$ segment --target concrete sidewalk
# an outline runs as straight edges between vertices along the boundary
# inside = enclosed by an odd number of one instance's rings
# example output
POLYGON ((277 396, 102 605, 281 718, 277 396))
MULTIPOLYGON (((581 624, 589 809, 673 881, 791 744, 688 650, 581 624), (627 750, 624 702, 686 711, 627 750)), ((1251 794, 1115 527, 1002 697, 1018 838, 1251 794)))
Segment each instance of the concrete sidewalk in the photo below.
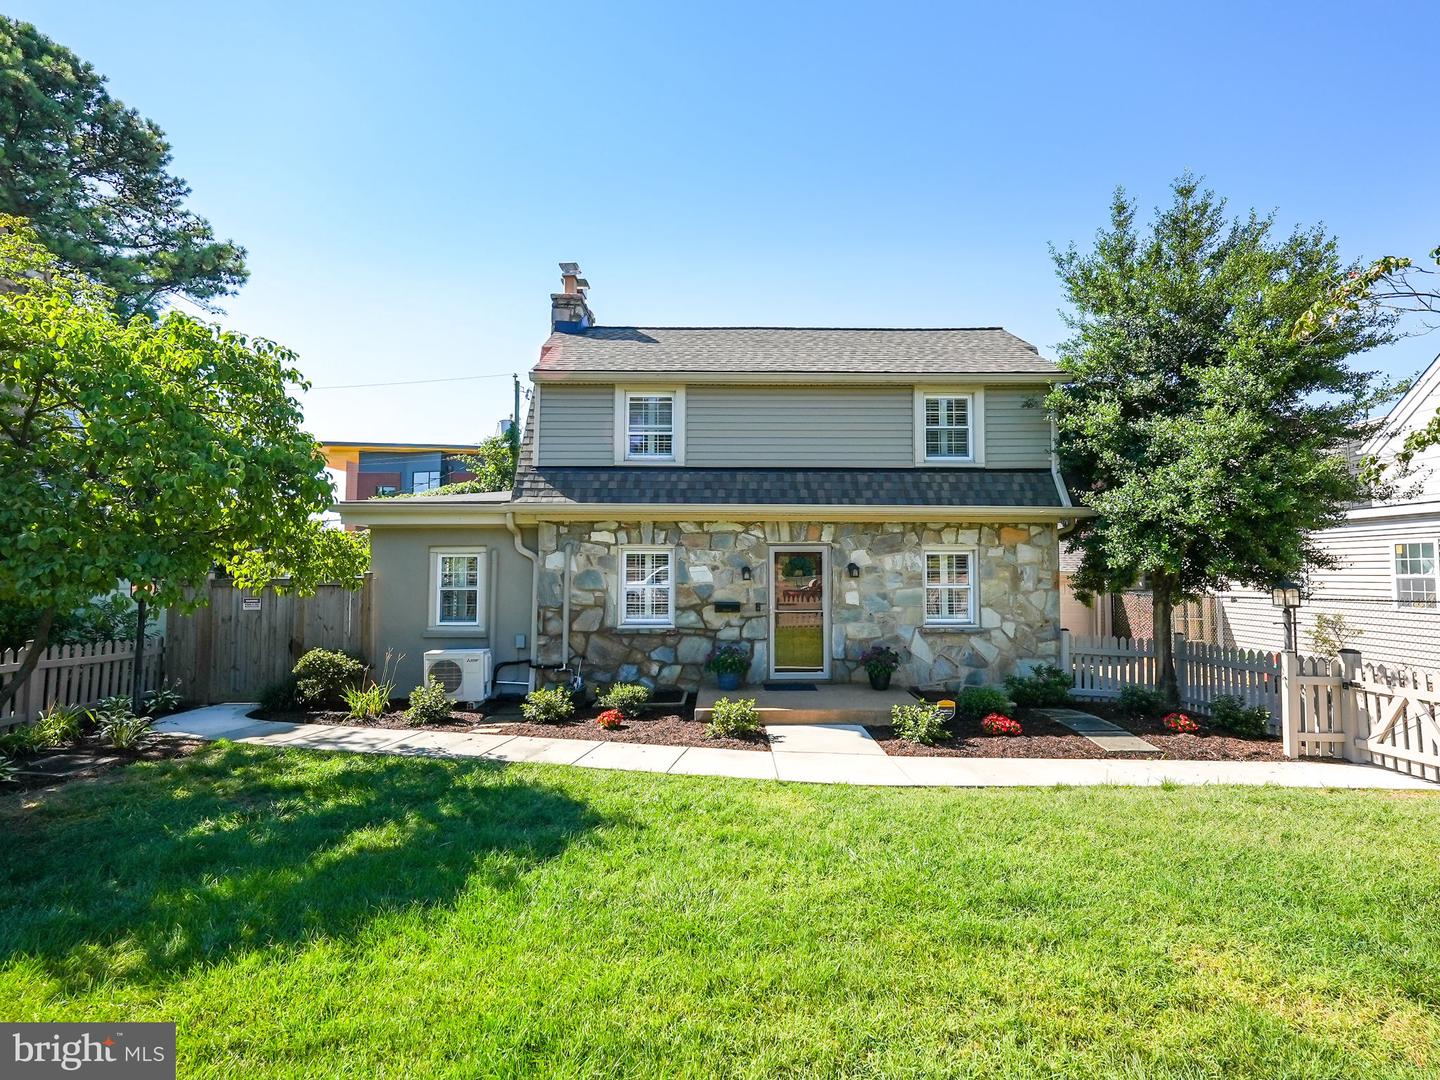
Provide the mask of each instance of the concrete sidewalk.
POLYGON ((433 757, 469 757, 508 762, 536 762, 628 771, 863 785, 972 787, 1004 786, 1212 784, 1275 785, 1288 787, 1410 790, 1440 792, 1440 786, 1373 766, 1318 761, 1256 762, 909 757, 888 757, 863 727, 839 725, 788 725, 767 730, 774 740, 771 752, 622 743, 591 740, 279 723, 248 719, 253 703, 209 706, 169 717, 155 725, 158 733, 272 746, 433 757))

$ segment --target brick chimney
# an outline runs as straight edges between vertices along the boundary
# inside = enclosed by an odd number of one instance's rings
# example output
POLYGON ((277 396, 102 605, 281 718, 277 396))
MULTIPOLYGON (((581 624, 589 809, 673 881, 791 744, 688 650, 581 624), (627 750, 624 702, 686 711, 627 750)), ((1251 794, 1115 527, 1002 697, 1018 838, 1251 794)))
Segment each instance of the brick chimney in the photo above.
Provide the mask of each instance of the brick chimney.
POLYGON ((585 294, 589 287, 588 283, 581 275, 578 264, 571 262, 561 262, 559 266, 562 276, 562 292, 551 294, 552 308, 552 331, 564 333, 581 333, 594 324, 594 316, 587 304, 585 294))

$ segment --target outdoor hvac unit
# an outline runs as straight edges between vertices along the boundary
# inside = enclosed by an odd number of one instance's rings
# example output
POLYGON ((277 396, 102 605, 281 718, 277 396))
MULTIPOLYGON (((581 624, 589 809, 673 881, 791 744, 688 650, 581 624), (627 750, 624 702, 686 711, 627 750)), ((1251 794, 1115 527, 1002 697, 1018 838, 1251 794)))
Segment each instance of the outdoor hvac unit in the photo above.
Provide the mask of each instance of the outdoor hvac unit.
POLYGON ((450 701, 477 703, 490 698, 493 668, 491 650, 487 648, 432 650, 424 653, 425 683, 433 679, 441 685, 450 701))

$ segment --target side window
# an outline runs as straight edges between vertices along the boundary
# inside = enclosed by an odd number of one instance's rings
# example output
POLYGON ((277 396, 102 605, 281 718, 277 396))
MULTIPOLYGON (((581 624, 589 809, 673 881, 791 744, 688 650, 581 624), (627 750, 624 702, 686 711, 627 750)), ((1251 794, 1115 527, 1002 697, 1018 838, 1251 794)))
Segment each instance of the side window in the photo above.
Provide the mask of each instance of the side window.
POLYGON ((946 626, 972 625, 975 621, 974 603, 975 599, 974 581, 975 555, 974 551, 935 550, 925 552, 925 620, 927 625, 946 626))
POLYGON ((1437 604, 1436 543, 1428 541, 1395 543, 1394 550, 1395 597, 1398 605, 1404 607, 1435 608, 1437 604))
POLYGON ((628 547, 623 550, 621 565, 621 626, 673 626, 673 551, 668 548, 640 548, 628 547))
POLYGON ((432 579, 434 588, 432 625, 462 627, 474 629, 482 627, 484 581, 483 568, 484 550, 467 551, 442 551, 433 553, 432 579))

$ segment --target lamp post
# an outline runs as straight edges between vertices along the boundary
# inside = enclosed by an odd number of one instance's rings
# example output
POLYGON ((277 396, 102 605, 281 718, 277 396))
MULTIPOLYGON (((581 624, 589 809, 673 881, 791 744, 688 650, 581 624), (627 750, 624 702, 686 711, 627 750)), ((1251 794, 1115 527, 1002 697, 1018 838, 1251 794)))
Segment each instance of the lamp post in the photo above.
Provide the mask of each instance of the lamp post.
POLYGON ((154 585, 149 583, 132 583, 130 589, 131 596, 136 600, 136 629, 135 633, 131 707, 134 715, 141 716, 145 691, 144 678, 144 659, 146 636, 147 602, 154 592, 154 585))
POLYGON ((1272 586, 1272 605, 1282 610, 1285 633, 1285 652, 1298 653, 1298 638, 1296 622, 1296 614, 1301 602, 1301 586, 1290 580, 1283 580, 1272 586))

